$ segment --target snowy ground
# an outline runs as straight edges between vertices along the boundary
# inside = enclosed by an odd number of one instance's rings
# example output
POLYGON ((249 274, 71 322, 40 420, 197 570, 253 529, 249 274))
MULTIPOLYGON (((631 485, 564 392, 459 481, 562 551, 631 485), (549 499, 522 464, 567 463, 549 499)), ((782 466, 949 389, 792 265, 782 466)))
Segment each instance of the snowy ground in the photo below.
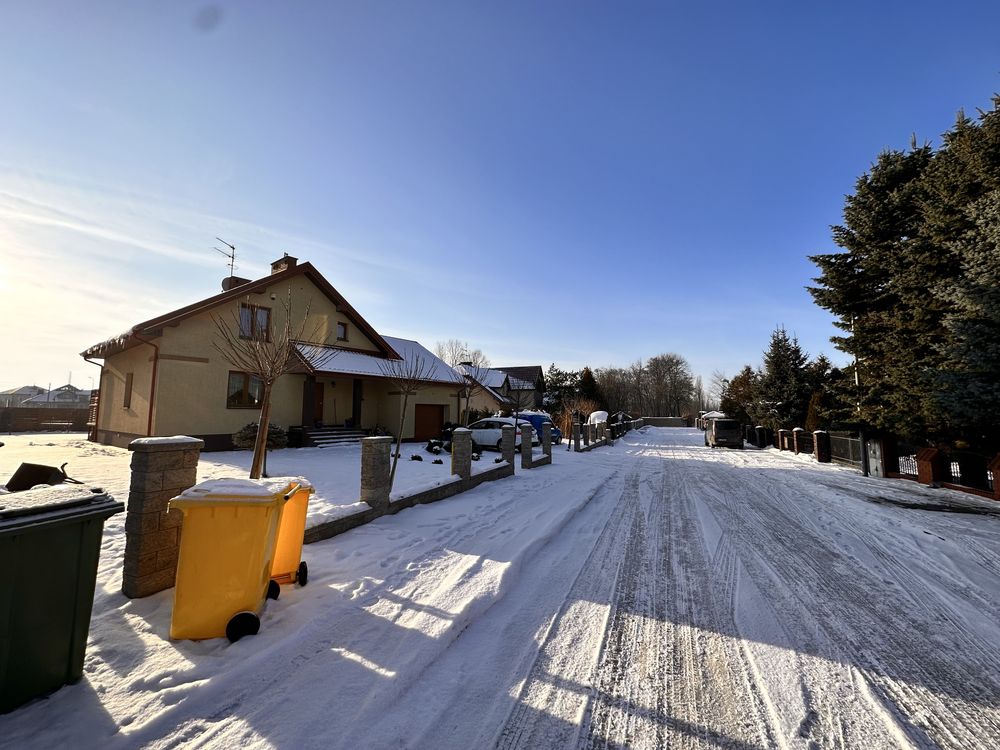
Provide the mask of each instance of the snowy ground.
POLYGON ((775 747, 997 747, 1000 716, 1000 506, 947 490, 934 490, 900 480, 866 479, 848 470, 769 451, 710 450, 696 430, 650 428, 587 454, 554 451, 555 463, 429 506, 416 507, 305 549, 312 577, 306 588, 287 587, 265 610, 261 635, 235 643, 169 641, 170 592, 131 602, 120 595, 120 521, 107 527, 84 680, 0 719, 0 743, 19 748, 212 747, 350 748, 775 747))
MULTIPOLYGON (((45 433, 0 436, 5 445, 0 451, 0 483, 6 482, 22 461, 56 466, 68 461, 67 474, 89 485, 102 487, 121 500, 126 500, 131 456, 128 450, 88 442, 82 433, 45 433)), ((356 443, 323 448, 289 449, 269 452, 267 467, 270 476, 302 476, 314 481, 316 492, 311 500, 307 527, 365 510, 369 507, 358 501, 360 485, 360 445, 356 443)), ((402 445, 392 497, 408 495, 452 481, 450 453, 435 455, 425 451, 423 442, 402 445), (409 460, 414 455, 421 456, 421 461, 409 460), (442 464, 432 463, 439 458, 442 464)), ((202 455, 198 470, 198 480, 248 475, 251 459, 251 451, 208 452, 202 455)), ((495 467, 496 452, 486 452, 472 466, 473 475, 495 467)))

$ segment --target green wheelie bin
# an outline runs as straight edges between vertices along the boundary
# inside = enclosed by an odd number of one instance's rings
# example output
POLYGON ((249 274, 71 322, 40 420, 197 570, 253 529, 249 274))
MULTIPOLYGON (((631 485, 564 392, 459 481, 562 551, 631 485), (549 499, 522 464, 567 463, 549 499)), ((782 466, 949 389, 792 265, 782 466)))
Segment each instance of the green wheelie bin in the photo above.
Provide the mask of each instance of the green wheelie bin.
POLYGON ((104 523, 107 518, 122 511, 125 506, 101 490, 75 486, 54 486, 0 495, 0 713, 5 713, 34 698, 53 691, 82 677, 104 523))

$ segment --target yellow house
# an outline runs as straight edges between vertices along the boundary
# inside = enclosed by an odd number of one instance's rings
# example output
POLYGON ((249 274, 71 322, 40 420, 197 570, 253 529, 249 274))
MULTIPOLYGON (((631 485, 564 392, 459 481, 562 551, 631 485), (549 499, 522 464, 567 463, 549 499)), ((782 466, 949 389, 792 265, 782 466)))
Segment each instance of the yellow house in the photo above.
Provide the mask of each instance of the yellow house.
POLYGON ((402 395, 385 374, 387 364, 419 362, 422 366, 421 390, 409 396, 402 430, 405 440, 421 440, 437 436, 445 422, 458 420, 463 377, 415 341, 380 336, 312 265, 286 256, 273 263, 270 276, 253 281, 231 277, 225 280, 220 294, 138 324, 122 334, 95 345, 80 354, 88 361, 102 360, 97 414, 90 438, 102 443, 124 446, 137 437, 186 434, 205 439, 207 449, 231 449, 231 435, 258 418, 262 391, 259 379, 236 369, 215 349, 219 339, 215 319, 227 320, 239 327, 240 336, 268 336, 284 324, 284 301, 288 299, 296 327, 308 305, 309 317, 293 371, 277 379, 272 392, 270 421, 284 428, 302 426, 307 430, 329 426, 351 429, 355 433, 380 429, 393 434, 398 430, 402 395))

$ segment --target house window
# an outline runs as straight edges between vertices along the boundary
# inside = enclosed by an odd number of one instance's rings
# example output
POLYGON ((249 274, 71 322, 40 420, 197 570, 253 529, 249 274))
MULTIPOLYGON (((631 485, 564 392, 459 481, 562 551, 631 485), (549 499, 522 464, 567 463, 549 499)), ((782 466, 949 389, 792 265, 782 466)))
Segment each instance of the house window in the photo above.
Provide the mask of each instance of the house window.
POLYGON ((262 400, 263 392, 263 384, 260 378, 244 372, 230 372, 228 381, 227 398, 227 408, 259 408, 262 400))
POLYGON ((337 341, 348 341, 348 328, 346 323, 342 322, 337 322, 337 341))
POLYGON ((244 339, 257 339, 270 341, 270 319, 271 309, 241 302, 239 320, 240 324, 240 337, 244 339))
POLYGON ((131 400, 133 385, 133 372, 126 373, 124 393, 123 407, 127 409, 131 408, 131 400))

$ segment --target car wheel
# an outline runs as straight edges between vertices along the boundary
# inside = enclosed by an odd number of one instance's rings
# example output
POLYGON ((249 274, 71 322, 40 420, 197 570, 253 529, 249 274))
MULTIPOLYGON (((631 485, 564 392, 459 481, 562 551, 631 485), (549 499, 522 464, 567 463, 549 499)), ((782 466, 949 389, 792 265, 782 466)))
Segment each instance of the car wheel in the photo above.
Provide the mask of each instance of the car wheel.
POLYGON ((497 441, 496 446, 497 451, 502 452, 502 439, 497 441))

